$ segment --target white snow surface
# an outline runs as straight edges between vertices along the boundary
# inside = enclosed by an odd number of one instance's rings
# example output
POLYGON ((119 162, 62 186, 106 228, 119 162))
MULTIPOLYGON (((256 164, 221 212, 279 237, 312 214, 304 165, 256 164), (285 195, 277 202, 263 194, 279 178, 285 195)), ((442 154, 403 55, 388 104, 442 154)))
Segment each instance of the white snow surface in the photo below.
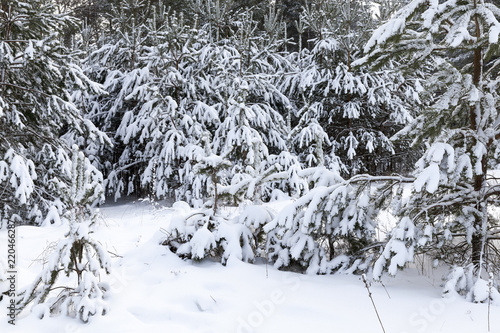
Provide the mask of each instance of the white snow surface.
MULTIPOLYGON (((112 256, 112 274, 100 278, 111 286, 111 291, 105 299, 109 308, 107 315, 91 317, 87 324, 65 316, 37 318, 35 308, 31 314, 28 308, 18 317, 15 327, 7 323, 7 296, 0 303, 0 332, 48 333, 59 332, 69 333, 154 332, 244 333, 335 332, 382 332, 367 291, 359 276, 351 275, 305 275, 277 270, 261 261, 251 265, 231 258, 226 266, 207 260, 198 263, 182 260, 159 244, 165 235, 160 231, 167 228, 171 219, 186 213, 189 207, 162 208, 143 202, 130 202, 124 204, 101 207, 102 218, 94 237, 109 251, 119 256, 112 256)), ((371 283, 371 292, 386 331, 399 333, 408 332, 488 332, 488 305, 471 303, 456 295, 441 298, 443 271, 433 271, 429 262, 421 275, 420 269, 410 268, 400 273, 394 278, 384 277, 383 282, 387 290, 378 282, 371 283)), ((48 256, 46 248, 62 237, 67 230, 67 226, 59 224, 42 227, 23 226, 18 228, 17 244, 18 252, 18 289, 27 286, 41 270, 43 262, 48 256)), ((500 332, 500 307, 492 304, 490 316, 491 332, 500 332)), ((5 261, 7 232, 0 229, 1 258, 5 261)))

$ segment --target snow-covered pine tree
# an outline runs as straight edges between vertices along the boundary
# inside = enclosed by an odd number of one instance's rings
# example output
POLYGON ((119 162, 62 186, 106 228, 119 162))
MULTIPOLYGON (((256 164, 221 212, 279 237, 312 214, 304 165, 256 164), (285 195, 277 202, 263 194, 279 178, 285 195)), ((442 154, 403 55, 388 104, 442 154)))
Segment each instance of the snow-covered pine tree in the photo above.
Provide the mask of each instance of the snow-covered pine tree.
MULTIPOLYGON (((235 15, 235 22, 219 31, 213 20, 194 22, 191 28, 181 15, 159 9, 152 11, 157 14, 141 26, 129 27, 116 44, 106 44, 94 52, 87 62, 91 76, 104 85, 110 95, 101 97, 100 106, 91 110, 88 117, 99 124, 100 128, 114 137, 114 157, 106 173, 108 191, 117 197, 122 193, 130 194, 153 193, 158 199, 175 195, 177 199, 198 200, 212 194, 199 186, 205 181, 192 170, 204 151, 203 137, 206 132, 211 139, 210 147, 216 155, 227 156, 234 165, 232 175, 244 173, 253 175, 270 167, 266 163, 269 150, 278 153, 285 148, 283 116, 279 113, 290 103, 276 85, 278 75, 287 64, 283 57, 261 47, 269 39, 256 32, 256 23, 248 13, 235 15), (135 59, 133 66, 125 61, 135 59), (129 36, 144 36, 135 38, 129 36)), ((218 15, 217 2, 207 1, 200 5, 200 16, 218 15)))
POLYGON ((233 164, 230 177, 231 184, 222 188, 222 193, 232 198, 233 204, 247 199, 257 204, 270 198, 271 194, 278 184, 286 190, 304 188, 302 182, 293 173, 300 166, 295 159, 285 155, 288 149, 286 138, 289 127, 284 120, 292 106, 289 100, 281 91, 281 78, 291 70, 292 64, 280 51, 285 43, 280 28, 280 14, 271 3, 268 14, 264 18, 264 31, 260 31, 251 11, 247 10, 234 14, 233 29, 234 33, 218 43, 212 43, 207 49, 206 55, 211 57, 211 80, 219 90, 217 94, 210 94, 215 97, 213 107, 218 111, 220 122, 213 135, 213 149, 219 154, 227 157, 233 164), (282 171, 290 173, 290 182, 282 171))
POLYGON ((108 311, 108 307, 103 298, 105 293, 109 288, 106 283, 100 281, 101 270, 109 274, 110 269, 110 258, 102 246, 90 237, 96 227, 97 213, 91 208, 95 202, 103 199, 102 176, 98 170, 92 167, 89 160, 74 145, 72 160, 67 166, 70 170, 71 185, 61 189, 65 194, 70 208, 63 217, 63 221, 68 223, 69 230, 65 238, 58 242, 46 265, 31 285, 20 292, 18 298, 18 311, 20 312, 31 303, 38 316, 42 318, 46 315, 57 315, 61 313, 73 317, 77 316, 86 323, 92 315, 103 315, 108 311), (66 278, 61 278, 60 272, 65 272, 66 278))
MULTIPOLYGON (((196 61, 188 61, 196 52, 196 45, 202 45, 205 37, 187 26, 180 15, 168 11, 161 1, 153 7, 150 2, 122 1, 113 22, 122 29, 105 36, 99 41, 99 46, 84 63, 90 76, 103 84, 109 95, 97 97, 94 108, 89 109, 87 116, 112 137, 114 147, 110 150, 104 150, 100 157, 106 177, 107 193, 117 198, 124 194, 153 195, 157 198, 173 195, 173 191, 181 184, 185 183, 179 175, 179 170, 186 160, 185 155, 189 153, 184 150, 188 142, 186 135, 204 132, 197 121, 193 122, 186 115, 185 107, 205 111, 204 104, 196 104, 191 99, 185 100, 185 93, 194 93, 192 76, 196 73, 191 67, 196 61)), ((209 121, 214 112, 200 112, 205 120, 209 121)))
MULTIPOLYGON (((100 156, 105 167, 107 195, 114 195, 115 199, 123 195, 151 195, 159 199, 179 195, 178 199, 195 200, 201 198, 199 182, 192 170, 197 157, 203 155, 202 135, 219 122, 217 111, 211 107, 211 96, 206 92, 211 92, 210 74, 205 72, 210 65, 201 58, 200 49, 207 44, 206 32, 191 27, 180 13, 171 12, 161 0, 156 6, 146 6, 146 2, 122 1, 121 11, 116 13, 115 24, 121 26, 122 30, 103 37, 102 44, 85 62, 91 76, 104 85, 109 95, 98 98, 97 107, 89 111, 87 117, 97 122, 99 127, 113 137, 114 148, 100 156), (135 20, 128 20, 131 15, 135 20)), ((195 19, 193 25, 198 25, 195 19)))
POLYGON ((94 50, 90 49, 90 56, 83 61, 83 65, 86 72, 93 80, 102 84, 107 93, 91 96, 84 96, 89 107, 85 109, 85 117, 93 122, 102 131, 108 134, 112 141, 112 145, 102 146, 97 146, 98 156, 96 163, 105 176, 106 194, 118 197, 140 184, 133 172, 135 166, 140 162, 145 163, 138 157, 131 161, 130 151, 116 137, 116 132, 125 113, 137 107, 137 103, 134 99, 125 99, 134 89, 148 79, 139 62, 147 33, 144 24, 149 2, 131 0, 120 0, 112 9, 109 14, 112 18, 110 20, 113 29, 102 35, 94 46, 94 50), (124 165, 120 166, 115 165, 123 155, 124 165))
POLYGON ((67 15, 55 13, 53 1, 43 0, 36 0, 25 2, 5 0, 0 3, 0 133, 0 185, 3 189, 0 195, 0 220, 11 219, 18 223, 43 224, 49 211, 56 211, 62 215, 65 205, 60 191, 67 183, 65 165, 70 159, 67 146, 59 136, 69 130, 81 133, 97 133, 96 129, 88 122, 83 122, 79 111, 71 101, 70 93, 75 87, 80 90, 88 90, 98 94, 98 87, 92 84, 59 41, 63 27, 74 22, 67 15))
POLYGON ((400 149, 388 138, 412 118, 411 105, 419 101, 410 80, 405 80, 399 75, 385 70, 375 71, 368 71, 363 68, 353 68, 352 63, 362 55, 362 48, 377 23, 368 2, 348 0, 345 1, 324 1, 320 3, 314 3, 304 9, 301 19, 302 31, 313 31, 316 36, 312 50, 304 48, 297 54, 292 54, 296 64, 295 75, 284 76, 283 87, 296 106, 291 140, 297 153, 302 155, 301 160, 311 166, 325 165, 342 170, 345 175, 352 175, 362 172, 380 173, 392 171, 395 150, 400 149))
POLYGON ((286 181, 287 172, 275 175, 279 169, 276 162, 277 157, 271 157, 269 151, 280 151, 286 148, 286 142, 284 138, 285 124, 281 115, 276 109, 287 105, 288 101, 275 85, 277 72, 274 66, 281 63, 282 58, 278 55, 270 55, 271 51, 261 51, 257 44, 266 43, 265 37, 254 35, 255 23, 248 12, 238 15, 239 21, 235 22, 235 34, 224 37, 208 24, 204 27, 209 31, 212 41, 201 49, 198 64, 203 65, 198 75, 207 79, 207 83, 202 89, 192 90, 204 92, 205 101, 215 111, 219 121, 214 127, 205 127, 213 132, 203 134, 205 149, 204 156, 193 156, 191 159, 194 165, 193 169, 197 175, 194 179, 196 184, 206 184, 207 188, 204 193, 211 198, 207 203, 214 206, 213 210, 203 210, 172 223, 169 236, 164 243, 181 257, 199 259, 209 256, 214 257, 225 263, 229 257, 250 261, 263 252, 262 226, 271 220, 274 215, 269 209, 258 205, 264 197, 271 198, 272 188, 268 184, 286 181), (213 203, 218 203, 219 198, 230 204, 246 203, 235 216, 229 216, 227 211, 218 210, 213 203), (218 180, 221 175, 225 176, 226 182, 218 180), (228 170, 221 174, 221 167, 228 170), (203 179, 199 174, 208 176, 203 179), (204 89, 212 86, 212 90, 204 89))
POLYGON ((370 269, 384 243, 377 240, 376 230, 377 226, 377 217, 381 208, 386 208, 392 198, 393 194, 402 192, 403 185, 414 179, 397 176, 380 176, 358 175, 346 180, 342 179, 338 172, 329 170, 324 167, 317 167, 302 170, 298 175, 314 187, 280 212, 275 219, 263 228, 268 235, 267 250, 276 267, 297 270, 317 274, 328 274, 339 271, 348 272, 362 272, 370 269))
MULTIPOLYGON (((62 136, 69 146, 77 145, 94 166, 100 170, 105 170, 104 162, 100 157, 112 147, 111 139, 102 131, 98 130, 92 121, 86 116, 100 109, 100 100, 106 93, 102 86, 95 82, 87 80, 84 85, 82 81, 77 80, 68 87, 70 95, 70 100, 80 111, 84 118, 85 128, 81 131, 77 131, 70 129, 62 136), (92 86, 92 89, 85 89, 86 85, 92 86)), ((74 27, 65 34, 72 34, 71 39, 71 45, 72 55, 81 62, 90 55, 96 38, 95 33, 97 22, 90 24, 86 21, 79 24, 77 31, 74 27)), ((78 0, 74 3, 67 3, 61 6, 77 6, 73 9, 78 12, 85 8, 100 8, 105 5, 101 1, 94 3, 80 3, 78 0)), ((94 20, 100 21, 98 18, 100 14, 95 14, 94 20)), ((70 71, 69 75, 73 75, 70 71)))
POLYGON ((411 254, 418 251, 425 251, 440 260, 457 266, 449 277, 445 292, 460 292, 466 294, 469 300, 478 302, 485 301, 489 293, 484 291, 490 266, 498 279, 498 251, 495 244, 498 232, 498 221, 491 213, 490 207, 498 206, 498 186, 491 170, 498 165, 499 140, 498 115, 499 104, 498 57, 500 28, 500 10, 495 3, 479 0, 439 1, 416 0, 401 9, 390 20, 375 31, 365 48, 368 55, 359 62, 379 66, 396 59, 407 65, 400 70, 419 70, 430 63, 435 70, 426 73, 424 89, 432 97, 430 105, 399 135, 411 137, 415 143, 427 143, 427 150, 418 163, 412 194, 401 208, 399 225, 392 231, 390 240, 375 268, 374 275, 379 278, 385 268, 392 274, 413 259, 411 254))
MULTIPOLYGON (((229 158, 233 164, 231 185, 235 185, 229 192, 237 196, 237 200, 248 199, 253 201, 268 200, 271 190, 267 185, 259 186, 269 181, 268 176, 277 171, 272 160, 274 155, 286 150, 286 124, 283 115, 290 106, 288 98, 282 94, 278 86, 280 78, 291 65, 278 51, 282 42, 277 34, 264 33, 257 29, 257 23, 249 12, 243 12, 235 23, 238 28, 232 38, 228 39, 233 47, 227 49, 237 61, 223 60, 227 63, 231 62, 231 66, 220 67, 218 80, 219 87, 224 87, 224 91, 217 105, 220 113, 221 123, 215 131, 213 143, 214 148, 229 158)), ((267 18, 266 22, 270 25, 269 20, 278 21, 276 12, 274 18, 267 18)))
POLYGON ((235 18, 241 11, 234 6, 234 0, 192 0, 192 7, 194 12, 195 12, 200 25, 207 31, 211 43, 219 43, 220 41, 233 36, 235 27, 235 18))
POLYGON ((398 176, 384 176, 354 175, 363 171, 382 172, 390 171, 391 166, 377 166, 376 163, 394 152, 395 147, 389 138, 394 130, 391 125, 401 126, 413 118, 409 106, 418 102, 417 89, 401 76, 386 69, 371 72, 362 68, 354 68, 351 63, 361 56, 361 47, 369 36, 366 32, 376 24, 370 11, 365 2, 353 1, 335 2, 325 1, 305 9, 301 20, 306 25, 299 30, 312 29, 317 37, 311 50, 305 49, 290 56, 296 63, 296 73, 284 76, 282 86, 294 102, 293 125, 289 137, 293 152, 311 168, 297 169, 297 176, 303 179, 306 186, 301 197, 263 228, 268 234, 268 247, 269 255, 277 267, 289 268, 324 274, 339 271, 359 272, 369 270, 383 243, 378 242, 376 236, 377 216, 381 208, 387 206, 393 194, 401 192, 402 184, 412 179, 398 176), (352 176, 343 180, 341 173, 352 176))
POLYGON ((220 261, 224 264, 231 258, 252 262, 257 255, 261 255, 264 251, 264 244, 262 240, 262 228, 265 223, 270 222, 274 215, 266 208, 252 205, 242 209, 236 216, 232 216, 226 211, 219 209, 220 197, 229 194, 228 192, 221 193, 221 183, 231 166, 230 161, 223 157, 213 154, 209 146, 209 140, 205 135, 205 153, 203 157, 198 157, 198 162, 193 169, 196 174, 204 175, 207 188, 212 192, 211 199, 206 202, 205 207, 188 215, 172 221, 167 230, 168 236, 161 243, 182 258, 200 260, 209 257, 220 261))

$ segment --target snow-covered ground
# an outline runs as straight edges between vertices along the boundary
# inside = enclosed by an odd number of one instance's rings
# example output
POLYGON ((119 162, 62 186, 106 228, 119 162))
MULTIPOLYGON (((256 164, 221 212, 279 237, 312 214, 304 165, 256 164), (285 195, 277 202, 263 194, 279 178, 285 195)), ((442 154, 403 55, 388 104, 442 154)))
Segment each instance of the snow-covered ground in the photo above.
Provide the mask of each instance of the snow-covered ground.
MULTIPOLYGON (((272 333, 307 332, 311 333, 334 332, 383 332, 366 289, 359 276, 338 275, 316 276, 279 271, 263 263, 251 264, 230 260, 226 266, 208 261, 197 263, 180 259, 159 243, 165 235, 161 230, 167 227, 171 218, 183 212, 170 208, 156 208, 145 202, 132 202, 119 205, 107 205, 101 209, 102 217, 98 231, 94 236, 112 253, 113 270, 111 274, 102 278, 112 286, 107 301, 111 310, 104 316, 94 316, 87 325, 68 317, 48 317, 41 320, 27 310, 18 317, 15 326, 7 324, 7 297, 0 304, 0 332, 72 333, 83 332, 165 332, 236 333, 265 332, 272 333)), ((441 272, 434 272, 424 264, 424 272, 411 268, 401 273, 395 278, 384 278, 384 285, 375 282, 371 287, 373 298, 387 333, 420 332, 488 332, 488 304, 472 304, 460 298, 441 299, 441 272)), ((18 288, 30 284, 41 268, 48 253, 47 248, 66 233, 66 226, 29 227, 25 226, 18 229, 17 247, 18 253, 18 288)), ((490 311, 491 332, 500 332, 500 307, 492 305, 490 311)), ((5 230, 0 230, 0 243, 5 254, 7 234, 5 230)))

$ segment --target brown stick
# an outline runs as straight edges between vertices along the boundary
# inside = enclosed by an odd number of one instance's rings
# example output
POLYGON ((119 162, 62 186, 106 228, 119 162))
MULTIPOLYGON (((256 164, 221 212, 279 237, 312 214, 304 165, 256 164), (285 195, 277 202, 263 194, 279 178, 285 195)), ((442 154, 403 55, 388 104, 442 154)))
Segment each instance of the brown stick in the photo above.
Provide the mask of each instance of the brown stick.
POLYGON ((372 294, 369 288, 369 285, 366 278, 366 274, 362 274, 362 279, 368 292, 368 295, 371 300, 373 306, 380 324, 382 329, 384 333, 386 333, 385 329, 382 322, 375 304, 373 298, 372 299, 372 294))

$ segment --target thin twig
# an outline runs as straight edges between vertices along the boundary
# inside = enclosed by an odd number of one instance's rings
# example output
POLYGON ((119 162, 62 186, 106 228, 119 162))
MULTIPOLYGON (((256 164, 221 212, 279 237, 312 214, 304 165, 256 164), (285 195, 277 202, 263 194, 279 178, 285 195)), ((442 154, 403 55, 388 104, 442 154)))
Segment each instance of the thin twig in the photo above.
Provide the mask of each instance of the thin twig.
POLYGON ((368 282, 366 278, 366 274, 362 274, 362 279, 368 292, 368 295, 371 300, 373 306, 380 324, 382 329, 384 333, 386 333, 385 329, 382 322, 375 304, 373 299, 371 291, 370 291, 368 282))
POLYGON ((116 257, 123 258, 123 256, 117 254, 110 251, 107 251, 107 252, 116 257))
POLYGON ((389 299, 391 299, 391 298, 390 294, 389 294, 387 289, 385 285, 384 285, 382 281, 380 281, 380 282, 387 294, 389 299))
POLYGON ((266 279, 268 279, 268 256, 267 251, 265 252, 266 256, 265 258, 266 266, 266 279))

